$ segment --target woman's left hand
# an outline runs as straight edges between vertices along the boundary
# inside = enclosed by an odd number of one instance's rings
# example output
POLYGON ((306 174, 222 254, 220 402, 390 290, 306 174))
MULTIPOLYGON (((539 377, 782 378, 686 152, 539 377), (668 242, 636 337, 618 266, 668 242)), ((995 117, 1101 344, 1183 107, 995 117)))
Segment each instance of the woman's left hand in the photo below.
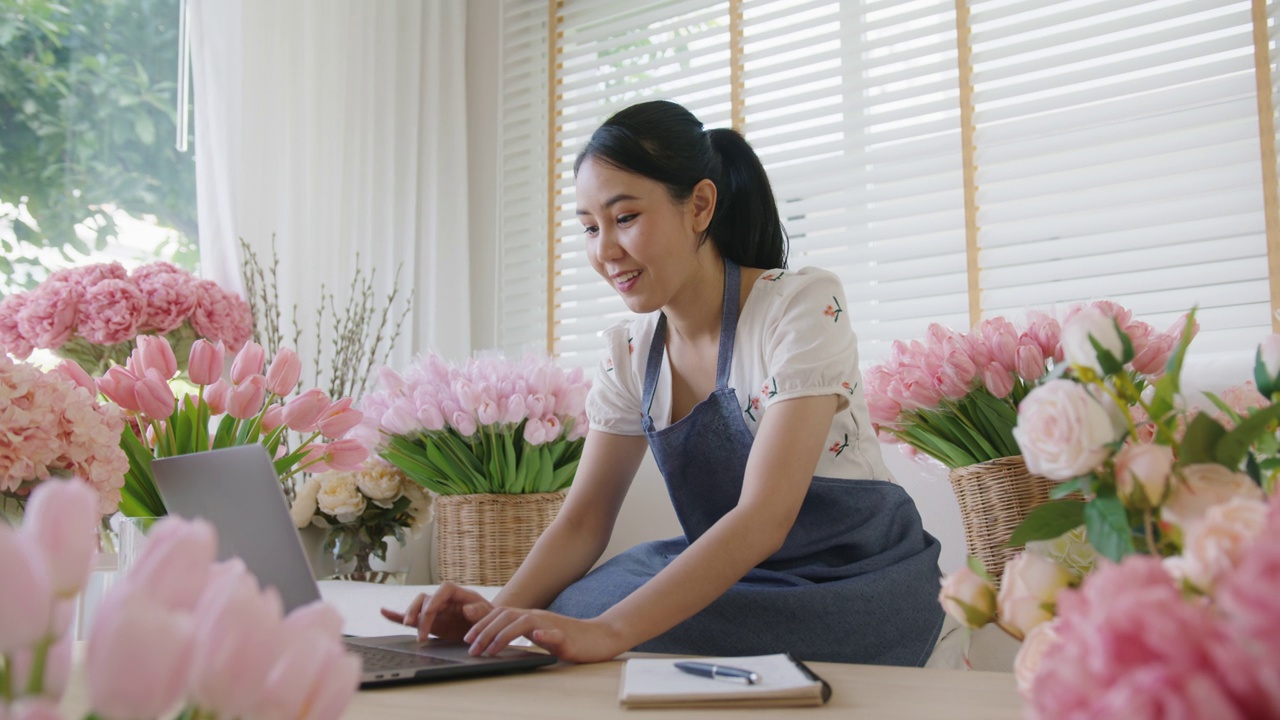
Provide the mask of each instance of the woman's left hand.
POLYGON ((611 628, 597 619, 585 620, 575 619, 542 610, 497 607, 473 625, 463 639, 471 645, 471 655, 494 655, 505 648, 518 637, 523 636, 562 660, 579 663, 607 661, 630 649, 623 638, 611 628))

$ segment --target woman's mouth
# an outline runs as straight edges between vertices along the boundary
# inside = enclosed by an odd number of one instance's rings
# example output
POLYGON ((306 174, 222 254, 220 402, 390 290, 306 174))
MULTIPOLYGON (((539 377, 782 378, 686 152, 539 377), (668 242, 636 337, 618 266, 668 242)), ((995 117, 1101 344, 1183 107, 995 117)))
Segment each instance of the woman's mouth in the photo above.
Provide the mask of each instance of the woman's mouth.
POLYGON ((613 280, 618 291, 624 293, 629 291, 636 283, 642 272, 637 270, 620 273, 613 276, 613 280))

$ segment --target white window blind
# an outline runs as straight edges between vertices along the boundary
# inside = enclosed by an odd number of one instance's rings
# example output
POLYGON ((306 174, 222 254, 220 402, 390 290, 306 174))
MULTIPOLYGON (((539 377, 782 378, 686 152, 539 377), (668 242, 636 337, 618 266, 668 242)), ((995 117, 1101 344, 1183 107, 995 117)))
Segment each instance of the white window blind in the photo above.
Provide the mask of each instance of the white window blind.
MULTIPOLYGON (((534 275, 546 266, 549 244, 554 273, 540 288, 504 280, 503 314, 508 348, 544 331, 547 344, 567 364, 591 364, 599 354, 599 332, 628 312, 589 266, 574 209, 572 161, 595 127, 615 111, 640 100, 663 97, 684 104, 710 128, 737 124, 765 163, 791 243, 791 266, 824 266, 842 277, 864 362, 884 357, 892 340, 921 337, 930 321, 966 329, 970 312, 960 78, 971 81, 978 305, 983 315, 1019 315, 1026 309, 1110 297, 1162 328, 1196 303, 1203 330, 1195 351, 1250 350, 1270 328, 1270 291, 1261 174, 1250 2, 1202 0, 1116 1, 972 0, 965 7, 972 65, 960 68, 955 0, 738 0, 713 3, 671 0, 639 6, 612 0, 562 0, 556 8, 554 77, 545 64, 535 99, 552 106, 541 130, 554 144, 528 156, 542 162, 542 184, 508 175, 505 164, 536 135, 530 116, 504 114, 504 273, 534 275), (507 193, 538 193, 552 232, 507 232, 511 222, 537 226, 536 218, 509 208, 507 193)), ((504 102, 534 62, 516 61, 504 26, 504 102)), ((545 31, 550 7, 539 0, 506 0, 507 17, 537 17, 545 31)))

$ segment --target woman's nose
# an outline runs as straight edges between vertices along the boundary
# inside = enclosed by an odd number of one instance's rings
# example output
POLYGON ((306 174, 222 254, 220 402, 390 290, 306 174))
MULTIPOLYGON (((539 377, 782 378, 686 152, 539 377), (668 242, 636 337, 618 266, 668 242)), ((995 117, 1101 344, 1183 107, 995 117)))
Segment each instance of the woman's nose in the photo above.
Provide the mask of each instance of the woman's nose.
POLYGON ((598 258, 603 261, 615 260, 621 257, 624 253, 623 249, 617 238, 613 230, 602 228, 599 232, 596 245, 596 253, 598 258))

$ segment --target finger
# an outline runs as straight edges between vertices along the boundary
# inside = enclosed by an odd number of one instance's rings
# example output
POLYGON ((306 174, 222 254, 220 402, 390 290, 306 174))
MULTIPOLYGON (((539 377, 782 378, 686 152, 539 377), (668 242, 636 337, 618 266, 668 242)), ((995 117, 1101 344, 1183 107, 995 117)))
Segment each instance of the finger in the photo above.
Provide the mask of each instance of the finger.
POLYGON ((470 603, 462 607, 463 616, 469 621, 474 623, 485 617, 493 608, 487 603, 470 603))
POLYGON ((445 582, 436 593, 429 598, 427 604, 418 620, 418 638, 420 642, 426 640, 438 614, 450 604, 459 588, 454 584, 445 582))
POLYGON ((488 648, 498 634, 509 625, 519 620, 524 612, 510 609, 500 609, 486 616, 483 627, 474 635, 469 652, 473 655, 480 655, 488 648))
POLYGON ((566 651, 565 642, 566 636, 562 630, 557 628, 538 628, 526 635, 530 641, 554 655, 559 657, 566 651))
POLYGON ((479 619, 472 621, 472 625, 463 638, 464 642, 472 643, 487 627, 505 612, 508 608, 492 608, 479 619))
POLYGON ((492 656, 496 655, 508 646, 517 638, 531 634, 535 631, 540 621, 538 617, 529 613, 525 613, 498 631, 490 642, 485 648, 482 654, 492 656))
POLYGON ((402 616, 402 622, 406 625, 416 625, 418 622, 418 618, 421 608, 427 597, 424 593, 419 593, 411 603, 402 616))
POLYGON ((380 611, 383 617, 396 623, 400 624, 404 624, 405 620, 405 615, 393 610, 386 608, 381 608, 380 611))

